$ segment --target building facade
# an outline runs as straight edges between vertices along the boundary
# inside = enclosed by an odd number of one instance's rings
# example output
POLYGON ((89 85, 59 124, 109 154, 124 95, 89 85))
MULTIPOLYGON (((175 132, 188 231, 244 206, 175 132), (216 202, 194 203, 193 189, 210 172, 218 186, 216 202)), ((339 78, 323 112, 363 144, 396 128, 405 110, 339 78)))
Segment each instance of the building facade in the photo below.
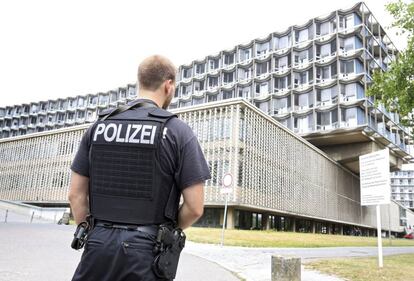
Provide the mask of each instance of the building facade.
MULTIPOLYGON (((223 217, 225 196, 220 191, 222 178, 227 173, 232 173, 234 180, 233 189, 228 198, 228 227, 244 229, 271 229, 308 232, 351 234, 358 227, 365 235, 374 234, 376 225, 375 208, 360 206, 360 189, 358 176, 332 159, 320 150, 244 100, 232 99, 233 100, 212 103, 175 110, 181 119, 188 123, 197 136, 211 170, 212 178, 205 183, 205 213, 197 225, 217 227, 223 224, 223 217)), ((0 198, 5 200, 20 201, 31 203, 67 203, 70 173, 70 165, 82 136, 89 124, 76 126, 0 140, 0 198)), ((414 214, 395 202, 388 207, 382 205, 383 210, 384 232, 389 226, 394 234, 404 231, 402 222, 414 225, 414 214), (402 215, 409 217, 407 221, 401 219, 402 215)))
MULTIPOLYGON (((177 75, 177 89, 169 109, 180 108, 233 98, 244 98, 294 132, 302 136, 354 172, 359 172, 358 157, 361 153, 336 155, 338 151, 344 151, 343 144, 378 144, 373 150, 389 147, 392 152, 390 164, 393 170, 399 169, 402 163, 409 161, 413 158, 409 152, 412 139, 408 130, 399 123, 399 114, 386 111, 382 104, 375 108, 373 99, 365 95, 371 81, 372 74, 376 70, 386 71, 390 63, 395 59, 398 52, 384 30, 364 3, 359 3, 349 9, 335 11, 327 15, 309 20, 306 24, 292 26, 283 31, 274 32, 263 38, 259 38, 181 66, 177 75)), ((94 121, 101 110, 123 104, 136 97, 135 85, 131 84, 108 92, 25 104, 0 108, 0 138, 62 128, 94 121)), ((366 147, 357 148, 353 146, 354 150, 366 151, 366 147)))
POLYGON ((412 210, 414 210, 414 170, 411 164, 411 169, 404 169, 401 171, 391 173, 391 183, 392 199, 398 202, 403 206, 412 210))

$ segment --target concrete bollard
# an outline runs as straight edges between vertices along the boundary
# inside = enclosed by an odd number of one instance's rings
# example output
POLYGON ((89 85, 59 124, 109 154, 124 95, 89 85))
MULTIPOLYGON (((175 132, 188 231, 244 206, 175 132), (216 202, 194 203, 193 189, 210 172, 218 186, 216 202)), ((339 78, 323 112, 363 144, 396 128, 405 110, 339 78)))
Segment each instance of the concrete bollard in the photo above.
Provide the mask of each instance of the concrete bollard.
POLYGON ((70 213, 66 212, 64 213, 63 214, 62 219, 62 223, 66 225, 68 225, 70 220, 70 213))
POLYGON ((271 275, 272 281, 301 281, 301 258, 294 257, 272 256, 271 265, 271 275))

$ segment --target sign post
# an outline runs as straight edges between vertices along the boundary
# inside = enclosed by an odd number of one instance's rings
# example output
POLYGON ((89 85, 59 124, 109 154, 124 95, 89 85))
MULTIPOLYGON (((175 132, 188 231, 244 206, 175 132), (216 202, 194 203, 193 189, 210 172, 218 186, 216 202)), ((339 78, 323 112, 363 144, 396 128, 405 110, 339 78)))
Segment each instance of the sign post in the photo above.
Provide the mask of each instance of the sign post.
POLYGON ((380 206, 382 204, 390 204, 390 195, 391 193, 390 186, 389 151, 387 147, 386 149, 372 153, 359 156, 360 174, 361 200, 361 206, 376 205, 378 252, 378 264, 381 269, 383 266, 382 237, 380 206))
POLYGON ((223 226, 222 230, 221 241, 220 245, 223 246, 224 242, 224 233, 227 221, 227 212, 228 198, 228 194, 232 192, 232 188, 231 186, 233 182, 233 178, 231 174, 230 173, 226 173, 228 174, 225 174, 222 181, 222 185, 221 190, 220 189, 221 194, 225 194, 225 207, 223 221, 223 226))

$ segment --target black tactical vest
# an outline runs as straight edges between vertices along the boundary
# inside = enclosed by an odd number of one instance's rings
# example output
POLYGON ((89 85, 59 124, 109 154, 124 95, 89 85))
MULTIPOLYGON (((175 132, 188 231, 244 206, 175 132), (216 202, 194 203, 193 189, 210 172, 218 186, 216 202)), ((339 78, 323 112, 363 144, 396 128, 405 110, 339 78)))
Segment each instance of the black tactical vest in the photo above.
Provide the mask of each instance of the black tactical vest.
POLYGON ((89 194, 90 212, 92 216, 98 219, 121 223, 140 224, 138 225, 157 224, 175 220, 177 215, 179 195, 173 185, 168 193, 162 191, 158 175, 160 174, 159 152, 165 124, 169 119, 176 116, 149 103, 141 102, 135 102, 123 110, 117 109, 100 114, 100 118, 93 126, 91 134, 90 159, 90 173, 89 194), (132 107, 144 107, 132 112, 126 112, 132 107))

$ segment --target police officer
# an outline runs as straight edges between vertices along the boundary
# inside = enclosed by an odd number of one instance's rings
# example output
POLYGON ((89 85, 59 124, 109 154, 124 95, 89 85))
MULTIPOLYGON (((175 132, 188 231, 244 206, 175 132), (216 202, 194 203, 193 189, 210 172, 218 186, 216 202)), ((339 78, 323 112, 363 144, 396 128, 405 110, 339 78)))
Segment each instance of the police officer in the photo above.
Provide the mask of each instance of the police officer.
POLYGON ((76 224, 86 221, 88 216, 92 216, 94 227, 90 230, 81 259, 72 280, 97 281, 118 281, 139 280, 143 281, 164 280, 154 273, 152 265, 155 255, 153 250, 158 228, 162 224, 176 224, 179 228, 184 229, 192 225, 203 213, 204 181, 210 178, 210 173, 205 159, 197 139, 189 126, 166 110, 174 95, 176 68, 167 58, 157 55, 145 59, 138 68, 138 78, 139 88, 138 99, 122 107, 102 112, 98 119, 86 132, 81 141, 79 149, 71 166, 72 170, 69 199, 76 224), (181 194, 184 202, 179 206, 181 194))

